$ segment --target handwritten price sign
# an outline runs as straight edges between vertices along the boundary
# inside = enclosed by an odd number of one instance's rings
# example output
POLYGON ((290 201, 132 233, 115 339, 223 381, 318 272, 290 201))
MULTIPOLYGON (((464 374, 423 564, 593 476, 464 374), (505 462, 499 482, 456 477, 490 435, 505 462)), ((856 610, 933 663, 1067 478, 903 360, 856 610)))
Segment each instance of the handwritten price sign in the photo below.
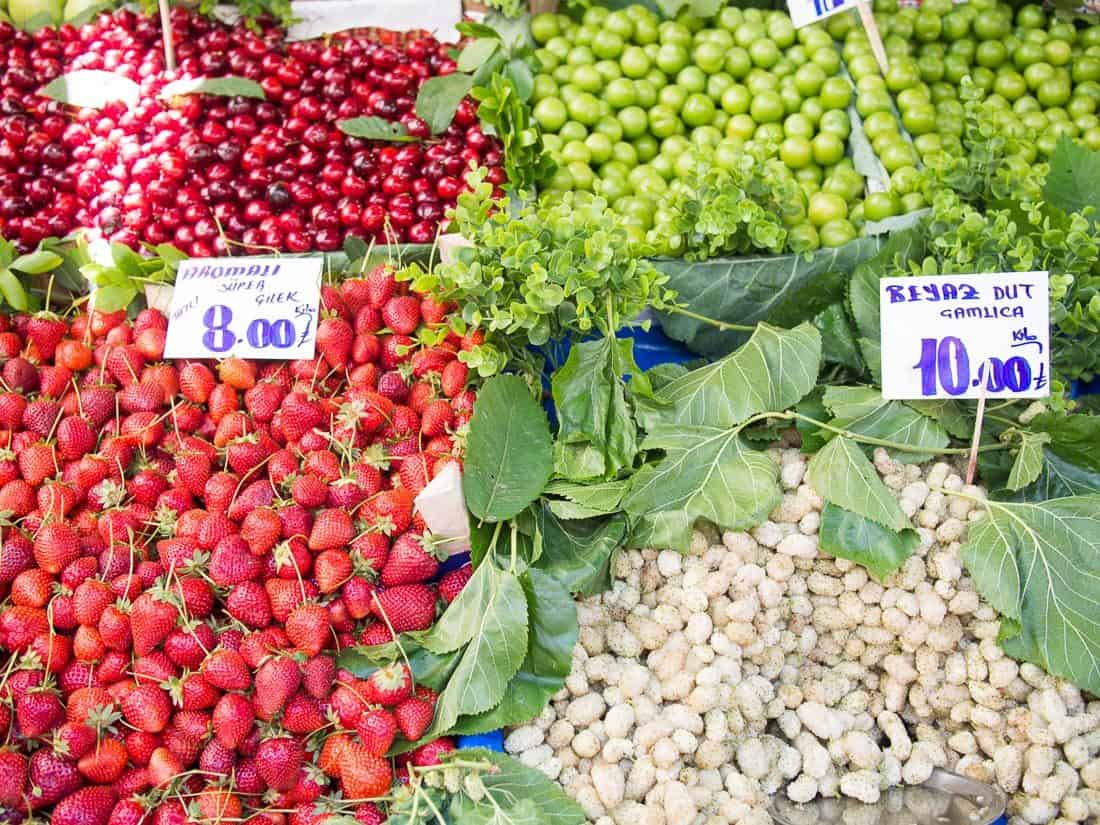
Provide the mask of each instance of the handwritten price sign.
POLYGON ((800 28, 833 15, 856 7, 854 0, 788 0, 789 13, 795 28, 800 28))
POLYGON ((170 311, 165 353, 166 358, 222 358, 233 356, 261 359, 288 359, 309 358, 314 355, 322 268, 321 258, 302 259, 249 257, 245 258, 193 259, 182 262, 177 273, 170 311))
POLYGON ((1049 275, 1045 272, 1018 273, 887 278, 880 280, 881 331, 883 396, 889 399, 978 398, 984 381, 987 398, 1037 398, 1049 396, 1049 275))

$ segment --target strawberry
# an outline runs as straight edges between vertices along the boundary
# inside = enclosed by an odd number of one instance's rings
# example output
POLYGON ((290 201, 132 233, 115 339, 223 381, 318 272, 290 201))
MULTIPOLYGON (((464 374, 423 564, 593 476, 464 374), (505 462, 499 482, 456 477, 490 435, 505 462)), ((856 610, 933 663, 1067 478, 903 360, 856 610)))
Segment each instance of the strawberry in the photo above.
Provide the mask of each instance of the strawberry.
POLYGON ((246 390, 254 386, 256 381, 256 371, 253 363, 244 359, 232 357, 221 361, 218 365, 218 376, 221 382, 237 390, 246 390))
POLYGON ((117 797, 116 789, 108 787, 86 787, 73 793, 58 802, 50 818, 51 825, 108 825, 117 797))
POLYGON ((381 308, 384 322, 394 333, 406 335, 410 334, 416 330, 420 323, 420 303, 413 295, 391 297, 381 308))
POLYGON ((388 622, 396 633, 427 629, 433 624, 435 617, 435 593, 425 584, 407 584, 390 587, 377 594, 372 605, 372 611, 375 616, 388 622))
POLYGON ((326 509, 317 513, 309 539, 309 549, 315 551, 335 549, 344 547, 351 541, 355 533, 350 515, 345 510, 333 509, 326 509))
POLYGON ((453 409, 448 401, 442 399, 438 399, 427 404, 421 413, 421 432, 425 437, 430 438, 448 433, 452 428, 454 417, 453 409))
POLYGON ((410 389, 408 383, 403 375, 399 372, 396 370, 384 373, 379 377, 378 386, 378 392, 385 397, 394 402, 401 403, 407 399, 410 389))
POLYGON ((354 812, 355 821, 361 825, 383 825, 387 819, 387 815, 375 804, 370 802, 357 805, 354 812))
POLYGON ((291 696, 297 691, 301 681, 301 674, 296 663, 289 658, 275 657, 263 663, 255 674, 255 692, 254 701, 257 716, 265 721, 271 719, 281 711, 291 696))
POLYGON ((4 782, 0 783, 0 806, 16 808, 22 804, 22 792, 28 776, 29 768, 26 757, 16 751, 5 748, 0 751, 0 776, 4 776, 4 782))
POLYGON ((361 741, 368 752, 376 756, 385 756, 392 744, 398 729, 398 722, 390 711, 381 708, 365 711, 356 722, 356 731, 361 741))
POLYGON ((393 771, 388 761, 369 752, 363 744, 352 742, 345 747, 339 761, 341 786, 346 798, 359 800, 379 797, 387 794, 393 781, 393 771))
POLYGON ((36 352, 40 360, 47 361, 53 358, 57 347, 64 337, 68 327, 65 322, 53 313, 47 312, 39 312, 28 321, 26 329, 26 336, 34 346, 36 352))
POLYGON ((228 614, 250 628, 256 629, 266 627, 272 620, 272 607, 269 597, 261 585, 253 581, 247 581, 234 586, 225 601, 225 609, 228 614))
POLYGON ((392 270, 388 264, 378 264, 367 276, 365 289, 369 306, 380 310, 394 294, 396 290, 396 283, 392 270))
POLYGON ((449 571, 440 578, 438 588, 439 596, 449 604, 454 601, 469 581, 472 575, 472 566, 467 564, 449 571))
POLYGON ((354 332, 350 324, 341 317, 329 317, 321 320, 318 326, 316 335, 317 351, 333 369, 344 369, 347 365, 354 338, 354 332))
POLYGON ((167 726, 171 713, 171 704, 166 693, 155 685, 143 685, 136 687, 123 697, 121 705, 125 720, 136 729, 151 733, 159 733, 167 726))
POLYGON ((65 719, 65 711, 58 696, 54 693, 37 687, 18 696, 15 701, 15 718, 20 734, 26 738, 33 738, 43 735, 61 724, 65 719))
POLYGON ((131 629, 133 637, 133 650, 136 655, 143 656, 151 652, 165 639, 175 626, 179 611, 172 602, 172 597, 161 588, 153 590, 144 592, 136 598, 131 607, 131 629))
POLYGON ((342 550, 332 549, 321 552, 314 560, 314 578, 321 593, 326 594, 334 592, 340 588, 351 576, 354 568, 352 560, 349 554, 342 550))
POLYGON ((182 771, 185 763, 193 762, 198 756, 199 746, 196 740, 178 730, 170 730, 165 739, 166 745, 155 749, 150 756, 149 763, 147 767, 148 777, 154 787, 164 787, 170 784, 182 771))
POLYGON ((305 754, 301 744, 295 739, 283 736, 266 740, 259 745, 256 756, 258 769, 262 778, 269 788, 282 791, 290 790, 296 784, 298 772, 304 760, 305 754))
POLYGON ((49 747, 34 751, 29 760, 29 782, 38 792, 30 801, 35 808, 51 805, 80 789, 84 783, 74 760, 55 754, 49 747))
POLYGON ((407 490, 414 496, 420 493, 427 485, 430 480, 431 467, 434 462, 424 453, 418 453, 405 458, 400 464, 399 475, 402 487, 407 490))
POLYGON ((430 326, 438 325, 443 323, 450 308, 446 302, 437 301, 433 297, 426 295, 420 299, 420 313, 424 320, 424 323, 430 326))
POLYGON ((294 608, 287 619, 285 625, 287 635, 297 648, 308 656, 316 656, 331 639, 331 634, 328 611, 323 607, 314 603, 306 603, 294 608))
POLYGON ((381 492, 369 500, 364 508, 367 517, 373 524, 388 525, 388 535, 403 533, 408 529, 412 519, 413 496, 408 490, 400 489, 394 489, 381 492))
POLYGON ((89 781, 96 784, 110 784, 116 781, 122 775, 128 761, 128 754, 125 746, 119 739, 107 738, 101 740, 93 750, 81 757, 78 763, 78 768, 81 774, 89 781))
POLYGON ((96 432, 88 421, 83 418, 73 416, 69 416, 62 419, 59 424, 56 433, 58 452, 61 458, 67 461, 73 461, 94 450, 97 438, 96 432))
POLYGON ((212 718, 214 732, 218 742, 230 749, 236 749, 245 741, 252 729, 255 716, 253 705, 248 699, 238 694, 228 693, 220 698, 214 708, 212 718))
POLYGON ((205 680, 214 687, 226 691, 237 691, 247 689, 251 684, 251 674, 247 664, 239 652, 228 648, 218 647, 208 654, 202 664, 202 673, 205 680))
POLYGON ((441 755, 454 751, 456 747, 453 740, 447 736, 428 743, 415 750, 411 753, 411 762, 418 767, 426 767, 439 764, 441 755))
POLYGON ((52 523, 43 526, 35 537, 34 544, 34 556, 39 567, 50 573, 57 574, 69 564, 81 556, 81 550, 79 538, 74 530, 66 523, 52 523))
POLYGON ((380 582, 387 587, 395 585, 410 584, 428 581, 435 576, 439 568, 439 562, 423 548, 427 537, 407 531, 397 538, 394 542, 380 577, 380 582))
POLYGON ((412 676, 408 666, 399 662, 377 669, 366 680, 367 701, 372 704, 377 704, 386 707, 393 707, 410 695, 413 687, 412 676))
POLYGON ((191 362, 182 366, 179 370, 179 385, 181 394, 189 401, 198 404, 203 404, 208 400, 217 382, 213 373, 201 363, 191 362))
POLYGON ((395 720, 398 727, 405 739, 414 742, 420 739, 430 726, 434 716, 434 705, 426 700, 412 696, 398 703, 394 709, 395 720))
POLYGON ((282 725, 291 733, 305 735, 324 727, 327 722, 325 715, 319 702, 312 697, 299 692, 289 700, 282 716, 282 725))
POLYGON ((319 655, 309 659, 303 667, 302 686, 307 693, 317 699, 327 698, 332 691, 336 675, 335 661, 327 655, 319 655))

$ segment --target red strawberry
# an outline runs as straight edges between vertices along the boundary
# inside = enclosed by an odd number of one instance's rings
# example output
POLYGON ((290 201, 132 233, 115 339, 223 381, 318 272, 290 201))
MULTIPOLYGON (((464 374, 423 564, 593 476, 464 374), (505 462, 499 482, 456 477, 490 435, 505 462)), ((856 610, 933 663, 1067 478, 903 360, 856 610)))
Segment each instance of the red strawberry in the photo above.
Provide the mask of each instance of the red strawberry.
POLYGON ((369 703, 391 707, 396 705, 411 694, 413 685, 411 672, 406 664, 398 662, 378 669, 372 673, 366 680, 367 699, 369 703))
POLYGON ((456 359, 449 362, 444 368, 441 375, 441 389, 446 398, 453 398, 463 391, 468 377, 468 365, 456 359))
POLYGON ((387 815, 375 804, 371 802, 367 802, 356 806, 354 813, 355 821, 361 825, 383 825, 387 819, 387 815))
POLYGON ((374 709, 363 712, 357 721, 355 727, 360 739, 367 751, 376 756, 385 756, 392 744, 398 729, 398 722, 390 711, 383 709, 374 709))
POLYGON ((393 780, 393 775, 390 763, 386 760, 370 753, 362 744, 353 742, 344 748, 339 761, 341 785, 346 798, 359 800, 379 797, 388 793, 393 780))
POLYGON ((41 312, 29 319, 26 329, 26 336, 34 346, 39 358, 43 361, 47 361, 53 358, 57 346, 64 337, 67 330, 66 323, 53 313, 41 312))
POLYGON ((79 790, 62 799, 55 808, 50 819, 50 825, 108 825, 117 797, 115 789, 108 787, 87 787, 79 790))
POLYGON ((227 691, 246 690, 251 684, 251 674, 247 664, 242 656, 238 651, 222 647, 218 647, 210 652, 202 664, 202 673, 205 680, 218 689, 227 691))
POLYGON ((88 421, 83 418, 72 416, 68 416, 60 421, 56 434, 59 456, 66 461, 75 460, 94 450, 96 443, 96 432, 88 421))
POLYGON ((260 775, 269 788, 282 791, 290 790, 296 783, 299 770, 304 760, 305 754, 301 744, 295 739, 288 737, 278 737, 263 741, 257 750, 256 759, 260 775))
POLYGON ((218 700, 212 715, 213 730, 218 742, 230 749, 236 749, 246 740, 252 729, 255 716, 253 705, 248 699, 238 694, 227 693, 218 700))
POLYGON ((65 711, 58 696, 54 693, 40 688, 36 688, 17 696, 15 703, 15 718, 20 734, 29 739, 41 736, 61 724, 65 719, 65 711))
POLYGON ((392 270, 388 264, 379 264, 366 276, 366 290, 369 305, 377 309, 381 309, 396 291, 396 283, 392 270))
POLYGON ((461 567, 451 570, 444 574, 439 582, 438 588, 440 597, 449 604, 454 601, 469 581, 472 575, 472 567, 467 563, 461 567))
POLYGON ((303 667, 302 686, 307 693, 317 699, 327 698, 332 691, 336 675, 335 663, 332 658, 324 655, 319 655, 309 659, 303 667))
POLYGON ((435 617, 435 594, 427 585, 421 584, 396 585, 376 594, 372 609, 375 616, 388 622, 396 633, 427 629, 433 624, 435 617))
POLYGON ((282 716, 282 723, 288 732, 302 735, 311 733, 324 727, 327 721, 318 701, 312 697, 299 692, 289 700, 282 716))
POLYGON ((38 566, 49 573, 56 574, 81 555, 80 541, 75 531, 68 524, 60 523, 45 524, 34 538, 34 555, 38 566))
POLYGON ((0 805, 15 808, 19 807, 22 802, 22 792, 28 776, 29 768, 26 757, 16 751, 4 748, 0 753, 0 776, 4 776, 4 781, 0 785, 0 805))
POLYGON ((317 353, 323 357, 330 367, 341 370, 346 368, 354 337, 354 332, 350 324, 341 317, 329 317, 323 319, 319 324, 317 330, 317 353))
POLYGON ((374 524, 389 527, 388 531, 383 530, 389 535, 404 533, 408 528, 412 519, 413 496, 408 490, 400 489, 394 489, 381 492, 369 500, 364 507, 368 518, 374 524))
POLYGON ((268 660, 260 666, 255 676, 255 693, 254 700, 257 716, 265 721, 271 719, 281 711, 289 699, 297 690, 301 681, 301 675, 298 666, 291 658, 276 657, 268 660))
POLYGON ((151 652, 165 639, 175 626, 178 615, 178 611, 169 594, 162 587, 140 594, 132 604, 130 615, 134 654, 144 656, 151 652))
POLYGON ((233 587, 225 601, 225 608, 229 615, 243 623, 247 627, 257 629, 265 627, 272 621, 272 606, 267 594, 261 585, 253 581, 247 581, 233 587))
POLYGON ((394 541, 385 565, 382 569, 380 579, 381 583, 386 586, 409 584, 428 581, 437 574, 439 566, 438 561, 424 549, 425 537, 411 532, 405 532, 394 541))
POLYGON ((52 805, 68 795, 78 790, 84 783, 74 761, 57 754, 48 748, 41 748, 32 754, 29 761, 29 783, 40 792, 31 798, 31 804, 36 808, 52 805))
POLYGON ((141 685, 133 689, 123 697, 121 704, 123 715, 128 723, 139 730, 151 733, 159 733, 167 726, 172 710, 168 695, 158 687, 153 685, 141 685))
POLYGON ((411 755, 411 762, 418 767, 426 767, 439 764, 441 755, 454 751, 456 747, 453 740, 447 736, 428 743, 413 751, 411 755))
POLYGON ((256 372, 254 363, 245 359, 230 357, 218 363, 218 375, 221 382, 237 390, 247 390, 256 384, 256 372))
POLYGON ((452 427, 454 415, 450 402, 442 399, 438 399, 427 404, 421 414, 421 433, 428 438, 446 434, 452 427))
POLYGON ((208 400, 217 382, 212 372, 205 366, 199 363, 192 362, 184 365, 179 369, 179 382, 181 394, 188 400, 197 404, 203 404, 208 400))
POLYGON ((327 509, 317 513, 309 539, 309 549, 317 551, 342 548, 350 543, 355 534, 354 527, 350 516, 346 511, 338 509, 327 509))
POLYGON ((324 594, 335 592, 351 577, 353 570, 353 562, 348 553, 342 550, 333 549, 321 552, 314 560, 313 574, 319 590, 324 594))
POLYGON ((81 757, 78 763, 78 768, 81 774, 89 781, 96 784, 110 784, 118 780, 125 769, 129 758, 124 744, 119 740, 111 738, 101 740, 93 750, 81 757))
POLYGON ((412 696, 399 703, 394 710, 397 725, 403 735, 407 740, 415 742, 420 739, 430 726, 434 716, 434 708, 433 704, 425 700, 412 696))
POLYGON ((402 487, 407 490, 414 496, 420 493, 427 485, 430 480, 431 468, 435 461, 422 452, 405 458, 400 464, 399 475, 402 487))
POLYGON ((420 303, 413 295, 391 297, 381 308, 384 322, 394 333, 408 335, 415 331, 420 323, 420 303))
POLYGON ((329 620, 329 612, 319 604, 307 603, 298 606, 290 614, 285 623, 286 633, 295 646, 308 656, 316 656, 327 644, 331 639, 331 632, 329 620))

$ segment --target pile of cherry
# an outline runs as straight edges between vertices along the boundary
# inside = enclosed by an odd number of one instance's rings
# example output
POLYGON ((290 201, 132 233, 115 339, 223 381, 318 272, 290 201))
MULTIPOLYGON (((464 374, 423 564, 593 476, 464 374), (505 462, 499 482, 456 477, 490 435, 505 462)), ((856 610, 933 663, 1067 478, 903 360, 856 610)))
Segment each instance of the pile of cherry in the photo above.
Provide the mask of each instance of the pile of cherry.
POLYGON ((361 680, 336 666, 335 653, 346 646, 387 643, 396 632, 427 629, 470 578, 468 564, 440 575, 440 552, 414 508, 414 497, 447 463, 458 462, 475 397, 457 353, 479 341, 449 329, 445 305, 404 291, 385 267, 323 289, 317 358, 288 362, 163 362, 166 317, 146 309, 131 323, 124 314, 0 316, 0 510, 5 511, 0 565, 0 822, 17 823, 48 812, 54 825, 175 825, 195 821, 312 825, 342 814, 367 824, 384 821, 382 798, 409 767, 435 764, 454 744, 445 737, 390 759, 393 742, 420 740, 432 722, 436 694, 414 682, 401 658, 361 680), (425 327, 446 332, 442 343, 422 347, 412 335, 425 327))
POLYGON ((172 13, 179 77, 244 77, 260 84, 266 99, 193 95, 166 101, 157 98, 165 83, 160 27, 154 19, 121 10, 80 28, 43 29, 32 35, 0 22, 0 235, 26 248, 79 227, 97 227, 108 239, 129 245, 171 243, 195 258, 226 254, 227 246, 243 244, 232 251, 329 251, 339 249, 346 237, 416 243, 432 243, 447 208, 455 202, 471 164, 487 167, 490 182, 504 183, 500 144, 480 130, 473 100, 463 100, 449 129, 434 138, 414 110, 418 89, 427 78, 456 70, 445 46, 427 37, 398 48, 357 37, 286 43, 281 29, 272 25, 255 32, 242 25, 231 27, 177 8, 172 13), (37 95, 39 88, 60 75, 79 69, 108 70, 140 83, 141 98, 133 108, 114 102, 101 109, 77 109, 37 95), (349 137, 336 128, 338 120, 371 115, 400 123, 423 142, 388 144, 349 137))

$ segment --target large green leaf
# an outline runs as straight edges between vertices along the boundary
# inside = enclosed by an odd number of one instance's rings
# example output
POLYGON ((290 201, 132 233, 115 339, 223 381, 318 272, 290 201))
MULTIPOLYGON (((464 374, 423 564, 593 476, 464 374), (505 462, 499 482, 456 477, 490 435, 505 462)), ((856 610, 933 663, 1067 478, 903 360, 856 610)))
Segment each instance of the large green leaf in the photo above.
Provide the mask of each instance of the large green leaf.
POLYGON ((899 532, 888 529, 873 521, 827 501, 823 509, 819 533, 819 544, 821 551, 835 557, 844 558, 864 566, 879 580, 900 567, 920 544, 919 534, 914 529, 906 529, 899 532))
POLYGON ((54 252, 42 249, 17 257, 11 264, 9 268, 32 275, 43 274, 54 269, 62 263, 62 257, 54 252))
POLYGON ((575 461, 564 467, 559 459, 557 472, 575 480, 598 476, 613 476, 632 465, 638 446, 638 434, 631 407, 627 399, 622 375, 629 370, 638 373, 632 354, 633 339, 602 338, 573 345, 564 365, 555 372, 550 383, 559 424, 558 442, 563 445, 591 445, 596 452, 590 467, 579 470, 575 461))
POLYGON ((830 386, 824 391, 823 402, 833 413, 832 425, 859 435, 905 444, 913 449, 891 450, 891 455, 903 461, 913 463, 928 460, 950 444, 950 438, 946 430, 933 418, 925 415, 902 402, 883 398, 878 388, 862 386, 830 386))
POLYGON ((26 311, 30 305, 28 293, 16 274, 6 267, 0 270, 0 292, 8 306, 18 311, 26 311))
MULTIPOLYGON (((496 706, 504 696, 508 684, 520 668, 528 647, 528 615, 526 599, 522 585, 515 575, 502 571, 494 578, 495 586, 487 595, 473 635, 461 657, 446 687, 439 697, 432 727, 428 734, 431 739, 447 731, 461 716, 479 714, 496 706)), ((482 567, 490 567, 492 562, 484 562, 482 567)))
POLYGON ((467 441, 467 455, 464 466, 463 489, 467 506, 477 518, 489 521, 499 521, 513 517, 538 497, 548 481, 553 468, 553 447, 545 412, 533 397, 523 379, 513 374, 493 377, 483 386, 476 401, 467 441))
POLYGON ((584 825, 587 819, 582 809, 566 795, 562 787, 536 768, 530 767, 505 754, 482 749, 464 749, 454 752, 452 759, 490 762, 497 768, 493 773, 486 772, 481 775, 487 793, 503 807, 509 807, 517 800, 529 800, 538 808, 539 825, 584 825))
POLYGON ((624 543, 628 531, 627 520, 622 514, 579 520, 560 519, 546 502, 538 512, 538 525, 543 537, 543 554, 537 563, 537 567, 550 573, 573 594, 588 596, 602 592, 610 586, 610 566, 614 553, 624 543))
POLYGON ((830 441, 810 460, 807 471, 808 478, 815 490, 826 500, 895 531, 908 528, 909 522, 892 494, 879 477, 873 465, 854 441, 844 436, 837 436, 830 441))
POLYGON ((457 72, 447 75, 442 75, 429 78, 420 88, 415 105, 415 114, 427 123, 432 134, 439 134, 449 127, 462 100, 470 91, 473 86, 473 78, 467 74, 457 72))
POLYGON ((261 86, 255 81, 244 77, 227 76, 210 78, 204 77, 178 79, 165 85, 158 95, 163 99, 169 100, 174 97, 197 94, 226 97, 244 97, 263 100, 265 95, 261 86))
POLYGON ((1100 416, 1083 414, 1072 414, 1044 413, 1031 421, 1030 429, 1049 433, 1051 437, 1049 449, 1067 462, 1095 471, 1100 472, 1100 429, 1100 416))
POLYGON ((961 556, 982 595, 1010 621, 1002 626, 1001 645, 1010 656, 1031 662, 1093 694, 1100 695, 1100 547, 1100 494, 1028 503, 988 502, 986 517, 970 525, 968 539, 961 549, 961 556))
POLYGON ((854 328, 841 301, 827 307, 813 318, 814 325, 821 335, 823 343, 822 356, 825 363, 839 365, 857 374, 862 373, 865 367, 860 348, 855 336, 854 328))
POLYGON ((848 305, 855 324, 863 356, 877 381, 881 361, 879 349, 880 335, 880 316, 879 281, 884 275, 894 274, 897 266, 906 267, 909 261, 923 259, 926 246, 927 231, 924 223, 912 228, 893 233, 878 252, 855 267, 849 285, 848 305))
MULTIPOLYGON (((422 648, 417 640, 404 633, 401 638, 401 648, 407 657, 415 682, 439 692, 444 689, 459 660, 459 651, 438 655, 422 648)), ((337 656, 338 666, 349 671, 359 678, 366 678, 381 666, 393 661, 402 654, 394 643, 373 647, 343 648, 337 656)))
POLYGON ((1050 160, 1050 168, 1043 189, 1043 196, 1048 203, 1067 212, 1079 212, 1090 206, 1094 209, 1092 220, 1100 220, 1100 153, 1063 134, 1059 139, 1050 160))
POLYGON ((629 482, 625 479, 586 484, 563 481, 552 481, 544 491, 547 496, 558 496, 562 498, 548 498, 545 503, 554 514, 563 519, 585 519, 610 514, 618 510, 621 501, 627 490, 629 482))
POLYGON ((666 510, 641 515, 637 520, 627 541, 628 547, 671 549, 686 553, 690 549, 695 519, 683 510, 666 510))
POLYGON ((1041 502, 1049 499, 1100 493, 1100 472, 1091 471, 1068 462, 1051 452, 1048 447, 1043 449, 1043 465, 1037 478, 1033 483, 1011 495, 995 497, 1019 501, 1041 502))
MULTIPOLYGON (((679 300, 687 309, 702 316, 733 324, 748 325, 768 319, 792 297, 818 277, 830 272, 850 273, 858 263, 874 255, 882 244, 878 238, 860 238, 837 248, 819 250, 809 255, 791 255, 712 259, 700 262, 664 259, 653 261, 657 269, 670 277, 669 287, 677 292, 679 300)), ((707 323, 677 313, 662 313, 660 317, 662 327, 670 337, 686 343, 692 351, 711 356, 725 355, 743 343, 748 336, 745 332, 720 330, 707 323)))
POLYGON ((643 449, 664 451, 664 457, 656 465, 648 464, 635 474, 622 507, 635 518, 662 511, 684 511, 693 522, 701 517, 725 529, 746 529, 756 525, 780 502, 781 495, 778 486, 778 467, 766 454, 750 449, 740 437, 737 429, 682 425, 659 426, 649 433, 643 444, 643 449))
POLYGON ((507 574, 492 564, 480 564, 467 584, 420 643, 426 649, 440 655, 455 651, 470 641, 479 630, 484 619, 485 606, 492 603, 499 593, 503 579, 507 574))
POLYGON ((501 703, 484 713, 460 719, 451 730, 456 735, 475 734, 524 723, 540 713, 555 693, 560 690, 571 670, 573 650, 577 640, 578 630, 576 607, 569 590, 550 573, 532 567, 521 579, 526 597, 530 629, 526 656, 519 670, 509 683, 501 703))
POLYGON ((392 142, 413 142, 419 140, 414 136, 410 135, 402 123, 388 120, 377 116, 362 116, 353 118, 337 121, 337 128, 342 132, 350 136, 359 138, 392 142))
POLYGON ((784 410, 793 405, 813 389, 817 381, 821 355, 821 337, 811 324, 805 322, 791 331, 760 323, 749 341, 736 351, 720 360, 690 372, 664 386, 657 394, 657 400, 667 406, 661 417, 669 424, 700 425, 715 427, 731 427, 758 413, 784 410))
POLYGON ((1044 463, 1044 451, 1043 446, 1050 441, 1050 435, 1046 433, 1021 432, 1020 437, 1020 444, 1006 483, 1007 490, 1015 492, 1035 482, 1043 471, 1044 463))

